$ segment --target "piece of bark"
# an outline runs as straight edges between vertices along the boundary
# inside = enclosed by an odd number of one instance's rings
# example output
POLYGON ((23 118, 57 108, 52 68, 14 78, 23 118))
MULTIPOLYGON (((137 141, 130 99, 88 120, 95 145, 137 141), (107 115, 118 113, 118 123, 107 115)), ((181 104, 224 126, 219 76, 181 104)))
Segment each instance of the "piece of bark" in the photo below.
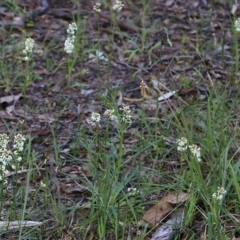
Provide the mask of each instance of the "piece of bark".
POLYGON ((151 239, 152 240, 172 240, 174 236, 176 231, 180 228, 181 225, 183 220, 184 214, 183 210, 179 210, 178 212, 173 214, 171 218, 172 219, 170 219, 160 227, 158 229, 153 235, 151 239))

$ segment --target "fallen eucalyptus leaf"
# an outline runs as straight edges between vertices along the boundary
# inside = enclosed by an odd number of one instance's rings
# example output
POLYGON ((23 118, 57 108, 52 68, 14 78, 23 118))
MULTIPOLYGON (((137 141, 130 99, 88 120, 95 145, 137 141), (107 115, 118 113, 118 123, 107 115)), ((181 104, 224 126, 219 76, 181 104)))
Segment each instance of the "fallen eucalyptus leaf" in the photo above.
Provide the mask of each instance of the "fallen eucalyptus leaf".
POLYGON ((158 98, 158 101, 163 101, 168 99, 174 95, 179 91, 176 90, 174 91, 172 91, 167 93, 163 95, 158 98))
POLYGON ((15 95, 5 96, 0 98, 0 103, 6 102, 9 103, 14 101, 18 101, 19 99, 22 95, 23 94, 17 94, 19 95, 15 95))
POLYGON ((43 224, 42 222, 28 221, 9 221, 11 222, 5 221, 0 221, 0 229, 2 230, 17 229, 21 227, 21 226, 24 227, 30 227, 39 226, 43 224))

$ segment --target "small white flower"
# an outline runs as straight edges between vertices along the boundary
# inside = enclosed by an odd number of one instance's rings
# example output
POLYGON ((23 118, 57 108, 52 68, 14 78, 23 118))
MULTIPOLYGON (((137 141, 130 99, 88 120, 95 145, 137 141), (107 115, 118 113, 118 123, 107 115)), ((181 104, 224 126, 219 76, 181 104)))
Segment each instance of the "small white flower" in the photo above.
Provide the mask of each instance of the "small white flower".
POLYGON ((188 148, 188 140, 186 138, 182 137, 183 138, 177 139, 176 143, 177 141, 177 150, 180 152, 186 151, 188 148))
POLYGON ((240 32, 240 18, 239 18, 235 20, 235 27, 237 32, 240 32))
POLYGON ((97 3, 93 6, 93 10, 97 12, 101 12, 100 6, 101 8, 101 3, 97 3))
POLYGON ((113 115, 114 113, 114 109, 108 109, 104 112, 104 116, 108 116, 109 117, 113 115))
POLYGON ((34 40, 31 38, 27 38, 25 42, 25 51, 29 53, 31 53, 33 49, 34 44, 34 40))
POLYGON ((194 144, 193 144, 189 146, 189 148, 194 157, 196 157, 197 161, 200 162, 201 162, 201 148, 194 144))
POLYGON ((70 42, 73 43, 75 42, 75 35, 72 35, 70 38, 70 42))
POLYGON ((117 12, 121 11, 124 5, 122 2, 123 1, 116 0, 116 4, 113 6, 113 10, 117 12))
POLYGON ((95 112, 93 112, 91 116, 91 120, 94 122, 99 123, 99 122, 101 118, 100 114, 95 112))
POLYGON ((7 163, 6 160, 1 157, 0 163, 1 161, 1 166, 2 168, 6 168, 7 163))
POLYGON ((21 134, 19 132, 16 136, 15 134, 14 141, 17 142, 21 142, 21 143, 25 142, 26 138, 21 134))
POLYGON ((33 53, 40 54, 38 55, 43 54, 43 50, 41 49, 37 49, 33 51, 35 52, 33 53))
POLYGON ((219 186, 218 189, 216 193, 213 193, 212 197, 217 200, 221 200, 226 193, 226 190, 222 187, 220 188, 219 186))
POLYGON ((14 170, 16 170, 16 166, 15 165, 11 165, 11 168, 14 170))
POLYGON ((26 140, 24 136, 23 135, 18 133, 16 136, 15 134, 13 147, 15 151, 14 152, 15 155, 19 154, 18 153, 23 151, 24 144, 26 140))
POLYGON ((9 162, 12 160, 11 151, 7 149, 4 149, 1 154, 2 154, 2 159, 3 157, 4 161, 9 162))
POLYGON ((67 33, 71 35, 75 35, 75 31, 77 30, 77 26, 76 23, 72 22, 74 23, 69 24, 69 26, 67 30, 67 33))
POLYGON ((114 109, 109 109, 104 112, 104 116, 106 116, 113 122, 118 123, 118 119, 116 115, 114 113, 114 109))
POLYGON ((0 134, 0 151, 2 151, 7 148, 8 142, 9 142, 9 138, 7 134, 3 133, 4 134, 0 134))
POLYGON ((103 52, 99 51, 95 51, 97 52, 95 54, 98 60, 102 60, 107 62, 109 60, 104 56, 103 52))
POLYGON ((123 111, 124 114, 130 114, 131 112, 130 108, 129 107, 129 106, 124 105, 118 109, 122 110, 120 111, 123 111))
POLYGON ((132 116, 130 115, 126 115, 122 117, 123 122, 126 123, 132 123, 132 116))
POLYGON ((143 235, 142 234, 141 230, 138 230, 136 234, 139 236, 143 235))
POLYGON ((118 123, 118 119, 116 115, 112 115, 109 117, 112 122, 117 123, 118 123))
POLYGON ((86 119, 87 123, 90 125, 94 126, 98 125, 101 119, 101 115, 99 113, 93 112, 91 115, 91 117, 86 119))
POLYGON ((43 188, 47 187, 46 186, 46 184, 41 181, 40 183, 40 187, 43 188))
POLYGON ((72 53, 74 49, 74 44, 73 46, 72 39, 71 38, 67 38, 67 40, 65 42, 64 46, 64 50, 65 52, 70 54, 71 53, 72 53))
POLYGON ((129 107, 130 106, 127 106, 123 105, 123 106, 119 108, 121 114, 122 120, 124 123, 130 123, 132 122, 132 118, 131 111, 129 107))
POLYGON ((7 162, 11 162, 13 158, 12 157, 11 155, 10 155, 6 158, 7 162))
POLYGON ((129 196, 134 196, 139 193, 139 189, 138 191, 137 188, 133 188, 131 187, 126 190, 129 192, 129 196))
POLYGON ((135 191, 138 189, 134 188, 131 187, 127 189, 128 192, 135 191))
POLYGON ((90 126, 96 127, 94 126, 98 125, 89 118, 86 119, 87 124, 92 125, 90 126))

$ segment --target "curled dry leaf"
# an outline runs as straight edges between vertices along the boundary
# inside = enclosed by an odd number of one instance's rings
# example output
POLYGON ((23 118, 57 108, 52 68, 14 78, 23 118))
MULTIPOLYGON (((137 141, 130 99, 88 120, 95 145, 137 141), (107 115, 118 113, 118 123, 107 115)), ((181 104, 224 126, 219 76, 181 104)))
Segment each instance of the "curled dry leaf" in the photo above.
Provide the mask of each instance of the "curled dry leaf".
POLYGON ((187 194, 183 192, 177 193, 172 192, 163 197, 160 202, 159 202, 147 211, 142 218, 145 221, 150 223, 155 226, 172 210, 172 205, 180 203, 182 203, 188 199, 188 198, 187 194))
POLYGON ((173 192, 168 194, 162 198, 162 201, 172 204, 176 204, 185 202, 188 198, 188 197, 187 193, 181 192, 177 194, 173 192))
POLYGON ((116 100, 117 106, 121 105, 123 101, 122 91, 121 93, 120 89, 117 94, 116 100))
POLYGON ((171 208, 168 203, 164 202, 165 201, 161 201, 155 205, 146 212, 142 218, 145 221, 150 223, 155 226, 171 211, 171 208))
POLYGON ((7 106, 5 110, 6 110, 7 114, 8 114, 12 116, 12 114, 11 114, 14 110, 14 105, 9 105, 11 106, 7 106))
POLYGON ((174 2, 174 0, 167 0, 165 3, 165 5, 166 7, 170 7, 174 2))
POLYGON ((178 92, 177 90, 173 90, 175 91, 171 91, 166 93, 158 98, 158 101, 162 101, 166 100, 170 98, 178 92))
POLYGON ((22 95, 23 94, 17 94, 19 95, 15 95, 5 96, 0 98, 0 103, 6 102, 9 103, 18 101, 19 99, 22 95))
POLYGON ((233 16, 236 12, 238 7, 238 4, 236 3, 232 5, 231 13, 233 16))

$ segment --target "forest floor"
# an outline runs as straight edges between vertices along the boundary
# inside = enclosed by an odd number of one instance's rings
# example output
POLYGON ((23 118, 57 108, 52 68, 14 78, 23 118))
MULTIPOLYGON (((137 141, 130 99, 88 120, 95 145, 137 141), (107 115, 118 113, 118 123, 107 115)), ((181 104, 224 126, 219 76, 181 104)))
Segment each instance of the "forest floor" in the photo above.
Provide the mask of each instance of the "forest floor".
MULTIPOLYGON (((11 151, 12 160, 6 160, 6 168, 0 170, 2 177, 0 199, 1 208, 0 239, 118 239, 169 239, 240 239, 239 143, 240 139, 239 124, 239 37, 234 24, 240 13, 240 7, 234 0, 229 2, 204 0, 157 0, 153 1, 141 0, 123 1, 124 7, 117 13, 109 1, 103 1, 98 12, 94 10, 95 1, 51 1, 3 0, 0 4, 0 38, 1 44, 0 79, 0 142, 5 133, 10 138, 6 146, 11 151), (73 52, 69 54, 64 51, 68 26, 74 22, 77 26, 73 52), (26 38, 34 39, 33 53, 28 54, 29 61, 24 61, 24 51, 26 38), (25 137, 24 149, 16 153, 16 137, 18 133, 25 137), (20 155, 22 160, 16 161, 20 155)), ((3 165, 5 154, 2 146, 0 160, 3 165)))

